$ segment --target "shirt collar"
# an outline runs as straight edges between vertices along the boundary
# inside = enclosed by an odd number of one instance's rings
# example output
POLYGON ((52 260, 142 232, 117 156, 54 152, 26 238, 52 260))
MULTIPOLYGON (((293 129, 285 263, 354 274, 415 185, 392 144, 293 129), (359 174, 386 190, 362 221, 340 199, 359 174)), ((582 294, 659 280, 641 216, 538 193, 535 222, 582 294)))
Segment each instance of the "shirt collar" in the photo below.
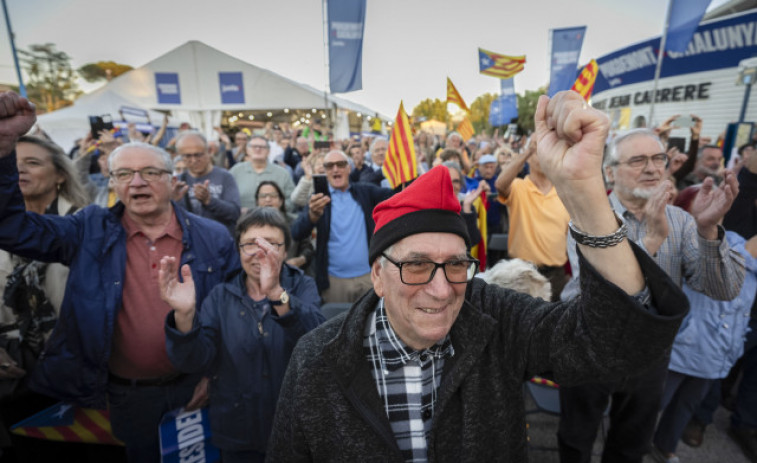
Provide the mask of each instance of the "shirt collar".
POLYGON ((412 360, 417 361, 423 355, 427 356, 427 360, 421 360, 423 364, 432 357, 437 358, 444 358, 454 356, 454 349, 451 342, 449 334, 444 338, 429 348, 421 350, 413 350, 401 340, 391 326, 385 311, 383 297, 379 302, 373 315, 376 338, 378 341, 378 349, 379 353, 383 358, 383 364, 386 369, 390 370, 395 370, 403 366, 412 360))
MULTIPOLYGON (((181 241, 183 237, 182 231, 177 219, 176 214, 173 210, 169 222, 161 235, 158 239, 167 235, 179 241, 181 241)), ((138 225, 129 215, 125 210, 124 212, 121 221, 126 233, 128 239, 142 232, 138 225)))

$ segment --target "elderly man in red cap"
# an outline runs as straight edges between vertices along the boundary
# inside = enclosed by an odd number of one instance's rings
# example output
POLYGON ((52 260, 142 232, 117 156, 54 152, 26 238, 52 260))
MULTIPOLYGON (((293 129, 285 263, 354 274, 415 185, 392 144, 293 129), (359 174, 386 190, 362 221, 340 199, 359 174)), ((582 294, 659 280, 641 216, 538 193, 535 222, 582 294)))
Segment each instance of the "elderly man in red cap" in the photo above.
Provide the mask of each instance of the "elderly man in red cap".
POLYGON ((606 116, 584 105, 579 95, 565 91, 552 98, 540 97, 535 117, 541 166, 554 184, 572 218, 571 229, 580 253, 583 297, 567 303, 550 303, 492 285, 474 277, 478 263, 465 253, 469 240, 447 169, 442 166, 430 170, 402 192, 379 204, 373 212, 376 225, 369 251, 373 289, 358 300, 346 316, 336 318, 302 338, 294 351, 282 389, 268 452, 269 461, 440 461, 444 462, 527 461, 522 382, 533 375, 550 372, 561 385, 636 371, 665 354, 689 305, 684 295, 645 253, 625 239, 626 228, 608 206, 601 171, 602 151, 608 128, 606 116))

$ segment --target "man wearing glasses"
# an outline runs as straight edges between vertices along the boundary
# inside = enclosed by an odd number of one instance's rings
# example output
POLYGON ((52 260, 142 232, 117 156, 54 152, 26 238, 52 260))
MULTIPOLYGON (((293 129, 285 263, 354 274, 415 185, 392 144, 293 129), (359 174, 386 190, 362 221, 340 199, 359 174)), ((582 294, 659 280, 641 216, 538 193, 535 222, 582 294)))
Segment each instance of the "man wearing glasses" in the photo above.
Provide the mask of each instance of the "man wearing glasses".
POLYGON ((549 372, 564 385, 639 370, 664 354, 672 342, 688 305, 684 295, 643 251, 625 239, 626 228, 613 213, 607 201, 601 170, 602 151, 609 124, 605 115, 585 106, 579 94, 563 91, 551 99, 541 96, 535 115, 540 163, 562 197, 573 221, 570 230, 578 236, 582 270, 582 298, 566 303, 550 303, 473 279, 478 263, 467 255, 468 235, 446 166, 438 166, 377 207, 373 214, 376 225, 369 251, 373 289, 361 297, 346 315, 332 320, 302 338, 295 349, 281 390, 267 461, 425 461, 452 462, 527 461, 525 413, 523 409, 522 382, 536 374, 549 372))
POLYGON ((370 213, 376 205, 391 195, 391 190, 380 188, 368 183, 350 183, 350 165, 347 157, 342 151, 334 150, 326 154, 323 165, 326 170, 329 194, 317 193, 311 196, 308 203, 292 226, 292 235, 294 240, 302 240, 310 237, 314 226, 317 230, 316 243, 316 282, 324 302, 352 302, 371 287, 370 268, 368 261, 368 245, 375 225, 370 213))
POLYGON ((111 425, 115 435, 125 443, 129 462, 160 462, 157 427, 163 414, 176 408, 201 406, 206 396, 198 375, 183 375, 170 364, 165 347, 164 321, 171 308, 160 297, 157 280, 161 256, 171 256, 192 268, 198 301, 203 300, 212 288, 241 266, 232 238, 220 223, 186 213, 170 201, 173 180, 170 156, 164 150, 142 143, 130 143, 117 148, 109 157, 110 180, 121 202, 109 209, 92 206, 65 217, 27 213, 19 189, 14 148, 17 137, 28 131, 35 121, 33 104, 11 92, 0 93, 0 198, 0 247, 24 257, 69 265, 70 272, 58 322, 31 376, 31 387, 38 392, 86 407, 110 410, 111 425))
MULTIPOLYGON (((706 179, 691 208, 692 215, 668 204, 672 198, 672 184, 664 178, 668 158, 658 137, 649 129, 636 129, 617 136, 610 144, 604 163, 606 178, 613 188, 609 201, 613 209, 628 225, 628 238, 647 252, 679 287, 685 281, 692 288, 718 300, 730 300, 739 295, 745 271, 743 257, 730 249, 724 237, 724 230, 718 224, 730 208, 739 190, 736 178, 732 172, 726 171, 720 188, 715 186, 712 178, 706 179)), ((561 418, 558 434, 562 462, 589 462, 597 429, 611 396, 612 400, 611 422, 605 447, 603 461, 622 462, 641 462, 644 454, 648 451, 661 401, 668 363, 668 354, 649 364, 647 371, 636 376, 625 374, 611 382, 560 388, 561 418)), ((579 270, 574 240, 569 236, 568 249, 574 276, 562 293, 562 300, 568 300, 581 294, 578 279, 579 270)), ((663 460, 673 457, 667 454, 663 460)))
POLYGON ((247 155, 244 162, 237 163, 229 171, 234 178, 238 187, 243 212, 257 206, 255 195, 260 182, 266 180, 274 181, 283 192, 288 209, 292 209, 290 197, 294 187, 292 177, 286 169, 269 161, 268 157, 270 148, 267 139, 258 135, 253 135, 249 140, 246 147, 247 155))

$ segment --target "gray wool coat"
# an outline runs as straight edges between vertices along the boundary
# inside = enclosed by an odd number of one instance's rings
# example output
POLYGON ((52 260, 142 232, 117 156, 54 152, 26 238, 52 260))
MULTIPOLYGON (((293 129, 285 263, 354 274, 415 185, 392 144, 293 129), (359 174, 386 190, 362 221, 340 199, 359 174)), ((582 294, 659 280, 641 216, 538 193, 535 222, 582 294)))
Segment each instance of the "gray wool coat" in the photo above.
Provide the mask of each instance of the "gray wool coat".
MULTIPOLYGON (((476 280, 468 285, 465 302, 450 333, 456 354, 445 363, 428 444, 429 462, 527 462, 525 414, 522 393, 522 383, 533 375, 549 373, 560 384, 568 385, 638 374, 648 366, 658 363, 669 351, 681 321, 689 308, 685 295, 645 253, 633 245, 645 276, 655 310, 649 310, 602 277, 581 257, 582 296, 567 303, 550 303, 476 280)), ((379 297, 371 290, 346 313, 302 337, 293 354, 282 387, 266 460, 272 462, 403 462, 363 351, 363 334, 368 315, 375 309, 379 297)))

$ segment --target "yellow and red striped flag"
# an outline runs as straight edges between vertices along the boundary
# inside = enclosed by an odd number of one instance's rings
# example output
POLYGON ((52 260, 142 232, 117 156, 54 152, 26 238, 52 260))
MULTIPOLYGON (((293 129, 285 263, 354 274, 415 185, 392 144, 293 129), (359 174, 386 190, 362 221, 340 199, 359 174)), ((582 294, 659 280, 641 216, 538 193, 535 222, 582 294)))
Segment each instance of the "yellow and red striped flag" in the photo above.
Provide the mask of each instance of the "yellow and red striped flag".
POLYGON ((511 56, 499 54, 479 48, 479 65, 480 73, 502 79, 507 79, 512 77, 523 70, 526 59, 525 55, 517 56, 511 56))
POLYGON ((475 132, 469 117, 466 115, 462 121, 457 125, 456 131, 462 136, 463 140, 467 142, 470 139, 474 136, 475 132))
POLYGON ((418 177, 418 171, 416 158, 410 125, 402 103, 401 102, 392 131, 388 148, 382 168, 385 177, 393 189, 418 177))
POLYGON ((447 79, 447 103, 454 103, 463 110, 467 112, 470 112, 469 108, 468 108, 463 99, 457 90, 449 77, 447 79))
POLYGON ((598 65, 596 60, 592 59, 581 72, 573 85, 572 89, 581 95, 587 103, 590 98, 598 72, 598 65))
POLYGON ((112 445, 124 445, 112 434, 108 410, 85 409, 61 402, 44 410, 12 426, 11 431, 15 434, 35 438, 57 441, 94 443, 112 445))

